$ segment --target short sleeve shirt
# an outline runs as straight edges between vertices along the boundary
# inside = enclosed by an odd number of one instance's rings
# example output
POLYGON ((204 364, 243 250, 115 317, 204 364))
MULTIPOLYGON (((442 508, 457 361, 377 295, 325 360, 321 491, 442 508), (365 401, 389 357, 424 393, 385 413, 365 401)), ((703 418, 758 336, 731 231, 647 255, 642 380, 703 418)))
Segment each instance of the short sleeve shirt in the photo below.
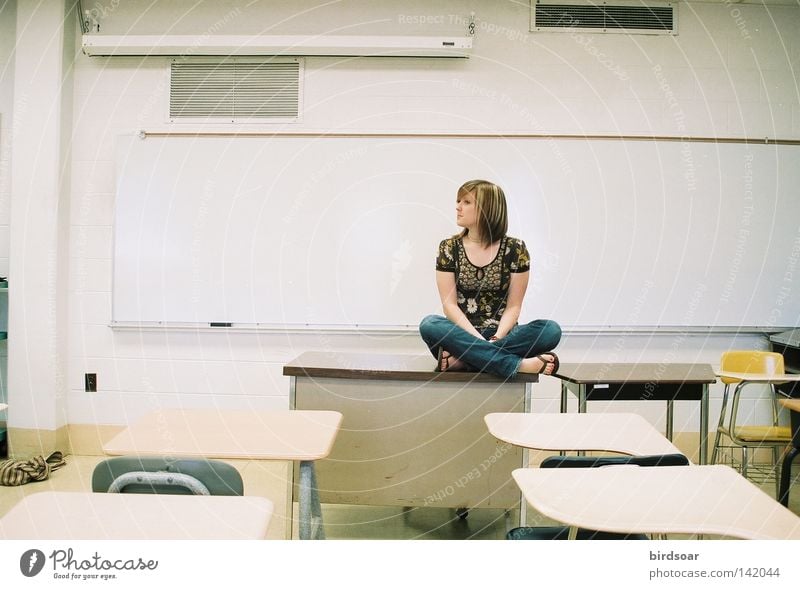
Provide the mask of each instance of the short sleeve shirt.
POLYGON ((453 272, 455 277, 458 305, 473 326, 480 330, 497 327, 506 307, 507 297, 512 273, 523 273, 530 270, 530 257, 524 242, 519 239, 507 236, 503 237, 496 258, 486 266, 478 267, 472 264, 468 258, 460 236, 454 236, 440 242, 436 263, 436 270, 446 272, 453 272))

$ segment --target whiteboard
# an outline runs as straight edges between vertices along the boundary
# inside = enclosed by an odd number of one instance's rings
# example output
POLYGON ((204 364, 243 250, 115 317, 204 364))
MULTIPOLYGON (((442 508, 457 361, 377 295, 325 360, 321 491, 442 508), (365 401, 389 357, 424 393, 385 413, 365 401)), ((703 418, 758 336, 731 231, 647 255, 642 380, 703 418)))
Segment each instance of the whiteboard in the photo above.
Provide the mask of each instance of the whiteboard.
POLYGON ((150 136, 120 136, 116 148, 117 174, 114 239, 113 322, 136 322, 338 326, 415 326, 425 314, 441 312, 434 282, 434 261, 439 240, 455 233, 455 189, 468 179, 483 178, 500 183, 509 199, 510 234, 525 239, 534 262, 522 320, 549 317, 567 326, 794 326, 800 313, 800 299, 791 277, 800 280, 800 147, 790 146, 589 139, 489 138, 464 137, 150 136))

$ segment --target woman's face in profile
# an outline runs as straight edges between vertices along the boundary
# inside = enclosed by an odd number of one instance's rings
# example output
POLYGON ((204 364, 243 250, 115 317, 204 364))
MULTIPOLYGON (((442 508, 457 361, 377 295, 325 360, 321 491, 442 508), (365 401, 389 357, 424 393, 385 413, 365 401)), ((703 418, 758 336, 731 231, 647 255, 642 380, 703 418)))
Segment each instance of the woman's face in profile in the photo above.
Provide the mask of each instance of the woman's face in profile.
POLYGON ((466 228, 474 227, 477 222, 477 210, 475 194, 474 191, 458 196, 456 208, 457 216, 457 225, 466 228))

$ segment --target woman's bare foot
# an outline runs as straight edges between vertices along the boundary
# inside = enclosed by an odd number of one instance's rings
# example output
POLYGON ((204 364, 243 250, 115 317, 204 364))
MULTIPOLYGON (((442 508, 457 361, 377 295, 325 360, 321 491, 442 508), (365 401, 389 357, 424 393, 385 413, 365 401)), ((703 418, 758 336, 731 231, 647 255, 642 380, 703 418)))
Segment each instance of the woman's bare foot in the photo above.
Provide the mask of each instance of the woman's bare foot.
POLYGON ((535 357, 523 359, 519 368, 519 372, 537 374, 551 375, 557 372, 559 365, 559 360, 555 353, 549 352, 535 357))

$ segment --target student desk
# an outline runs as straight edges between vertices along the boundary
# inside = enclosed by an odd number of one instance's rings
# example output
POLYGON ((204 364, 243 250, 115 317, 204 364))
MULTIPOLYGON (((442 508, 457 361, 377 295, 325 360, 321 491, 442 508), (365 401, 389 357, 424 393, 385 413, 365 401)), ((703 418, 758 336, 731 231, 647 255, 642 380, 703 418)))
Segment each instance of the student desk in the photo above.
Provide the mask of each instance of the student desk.
POLYGON ((710 365, 702 364, 647 363, 625 364, 600 363, 562 364, 556 376, 561 379, 561 412, 566 414, 568 392, 572 393, 578 397, 578 412, 585 413, 587 400, 650 400, 667 402, 666 436, 671 440, 673 427, 673 400, 700 400, 700 434, 699 453, 700 463, 705 464, 707 459, 708 417, 709 411, 708 386, 717 380, 710 365))
MULTIPOLYGON (((628 413, 570 414, 493 413, 485 416, 485 422, 493 436, 508 443, 530 449, 560 451, 603 451, 634 455, 681 454, 677 448, 641 416, 628 413)), ((520 515, 520 525, 524 527, 527 517, 526 503, 522 503, 520 515)))
POLYGON ((641 416, 629 413, 577 414, 544 414, 495 413, 485 416, 485 421, 491 433, 500 440, 530 449, 559 451, 608 451, 637 456, 667 454, 681 454, 680 450, 676 447, 641 416))
POLYGON ((0 519, 0 539, 81 540, 252 540, 265 538, 273 507, 269 500, 259 497, 171 495, 116 493, 60 492, 45 491, 28 494, 0 519))
POLYGON ((800 518, 781 505, 729 467, 720 465, 707 466, 641 467, 630 466, 574 469, 517 469, 513 474, 526 500, 542 514, 572 526, 596 530, 623 533, 674 534, 709 534, 748 539, 800 539, 800 518))
POLYGON ((784 455, 781 466, 780 482, 778 495, 780 503, 788 507, 789 492, 791 477, 791 467, 792 463, 800 451, 800 399, 779 399, 780 404, 790 410, 790 417, 792 437, 791 443, 791 447, 784 455))
POLYGON ((291 377, 291 408, 333 410, 343 413, 342 429, 332 454, 317 464, 323 503, 394 506, 422 506, 456 508, 462 516, 468 509, 478 507, 510 509, 520 507, 520 494, 510 475, 513 470, 524 465, 522 449, 501 442, 489 434, 483 422, 484 415, 493 412, 523 412, 530 407, 530 386, 539 380, 536 375, 522 375, 506 380, 484 374, 461 372, 434 372, 435 360, 430 355, 338 353, 332 352, 306 352, 285 366, 283 374, 291 377))
MULTIPOLYGON (((225 459, 284 460, 299 462, 299 514, 301 539, 324 539, 321 511, 316 481, 314 461, 324 458, 330 453, 343 416, 334 411, 250 411, 191 409, 166 409, 149 413, 103 445, 106 454, 127 455, 190 456, 225 459)), ((287 537, 291 538, 291 501, 287 507, 287 537)))

